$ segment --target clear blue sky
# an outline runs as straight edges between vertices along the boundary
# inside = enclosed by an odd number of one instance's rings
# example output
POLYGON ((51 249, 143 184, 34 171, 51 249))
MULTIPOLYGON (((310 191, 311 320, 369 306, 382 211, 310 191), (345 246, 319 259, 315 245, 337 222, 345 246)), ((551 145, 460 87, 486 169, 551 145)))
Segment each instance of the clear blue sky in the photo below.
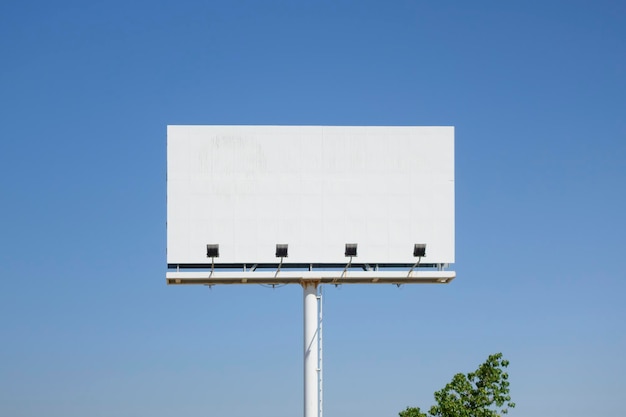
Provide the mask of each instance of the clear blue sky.
POLYGON ((518 406, 509 416, 623 417, 626 365, 626 274, 622 262, 626 255, 626 4, 622 1, 116 1, 4 1, 0 5, 0 178, 2 230, 0 234, 0 415, 15 417, 179 416, 290 417, 302 414, 302 290, 295 286, 272 290, 259 287, 169 287, 165 285, 166 124, 454 125, 456 129, 457 280, 446 286, 349 286, 325 288, 325 416, 390 417, 409 405, 431 406, 433 393, 459 371, 470 372, 491 353, 502 352, 510 360, 511 394, 518 406))

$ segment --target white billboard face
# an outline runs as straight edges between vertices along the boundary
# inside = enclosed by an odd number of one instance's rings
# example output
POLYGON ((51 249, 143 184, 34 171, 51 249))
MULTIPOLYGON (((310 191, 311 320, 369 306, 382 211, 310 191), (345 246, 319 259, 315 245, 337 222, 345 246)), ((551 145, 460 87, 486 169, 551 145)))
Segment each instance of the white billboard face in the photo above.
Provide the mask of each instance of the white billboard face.
POLYGON ((208 264, 206 244, 219 244, 219 256, 214 262, 240 264, 276 263, 276 244, 288 244, 288 255, 284 263, 346 263, 345 243, 358 243, 356 262, 372 264, 409 264, 414 262, 413 244, 426 244, 426 255, 422 263, 454 263, 454 127, 244 126, 168 126, 167 151, 167 261, 169 265, 208 264))

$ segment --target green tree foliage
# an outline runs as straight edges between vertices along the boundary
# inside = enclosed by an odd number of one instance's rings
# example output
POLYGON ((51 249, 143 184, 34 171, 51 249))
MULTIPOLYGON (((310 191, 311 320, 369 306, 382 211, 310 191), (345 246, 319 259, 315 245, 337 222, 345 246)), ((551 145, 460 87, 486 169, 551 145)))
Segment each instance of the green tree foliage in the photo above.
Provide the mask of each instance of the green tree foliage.
POLYGON ((509 388, 508 375, 505 370, 509 363, 500 352, 489 356, 485 363, 481 364, 476 371, 465 374, 460 373, 455 375, 450 383, 439 391, 435 392, 434 396, 437 404, 431 407, 427 415, 416 407, 410 407, 399 413, 400 417, 460 417, 500 417, 508 412, 509 408, 515 407, 509 395, 509 388))
POLYGON ((402 410, 399 414, 400 417, 427 417, 427 414, 422 412, 421 411, 419 407, 407 407, 407 409, 403 411, 402 410))

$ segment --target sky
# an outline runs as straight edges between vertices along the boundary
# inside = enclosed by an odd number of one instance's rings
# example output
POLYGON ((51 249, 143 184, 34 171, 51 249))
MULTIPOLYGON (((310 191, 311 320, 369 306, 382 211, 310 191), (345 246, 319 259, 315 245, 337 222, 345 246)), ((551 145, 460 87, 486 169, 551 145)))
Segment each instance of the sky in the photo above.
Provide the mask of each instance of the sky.
POLYGON ((0 415, 15 417, 255 416, 282 417, 302 415, 302 290, 298 285, 272 289, 256 286, 166 286, 166 128, 167 124, 455 125, 456 219, 456 279, 448 285, 324 286, 324 416, 392 417, 408 406, 431 407, 434 395, 457 372, 471 372, 492 353, 500 352, 510 361, 511 417, 549 415, 553 417, 623 417, 626 365, 626 275, 620 261, 626 252, 626 192, 626 3, 619 1, 309 1, 226 1, 148 0, 99 2, 4 0, 0 5, 0 218, 0 415))

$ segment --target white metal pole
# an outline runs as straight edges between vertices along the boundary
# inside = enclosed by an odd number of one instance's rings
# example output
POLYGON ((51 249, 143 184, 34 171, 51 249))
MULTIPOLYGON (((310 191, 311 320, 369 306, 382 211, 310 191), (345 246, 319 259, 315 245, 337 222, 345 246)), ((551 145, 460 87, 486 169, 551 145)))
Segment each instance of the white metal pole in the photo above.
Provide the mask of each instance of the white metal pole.
POLYGON ((303 282, 304 302, 304 403, 304 417, 318 417, 319 410, 318 385, 318 337, 317 333, 318 323, 318 312, 317 283, 307 282, 303 282))
POLYGON ((318 305, 318 326, 317 330, 318 340, 318 396, 319 402, 318 417, 323 417, 323 347, 323 287, 319 284, 318 305))

